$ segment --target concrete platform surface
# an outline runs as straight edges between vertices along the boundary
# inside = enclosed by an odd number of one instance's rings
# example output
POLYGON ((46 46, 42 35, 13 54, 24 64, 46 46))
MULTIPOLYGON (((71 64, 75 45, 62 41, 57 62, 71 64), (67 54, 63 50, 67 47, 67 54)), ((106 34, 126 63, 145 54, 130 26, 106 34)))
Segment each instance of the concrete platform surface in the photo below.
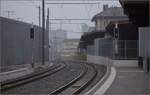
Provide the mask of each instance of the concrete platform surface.
POLYGON ((104 95, 150 95, 150 75, 147 74, 142 70, 136 67, 116 67, 117 73, 116 77, 113 83, 112 84, 105 93, 104 95))

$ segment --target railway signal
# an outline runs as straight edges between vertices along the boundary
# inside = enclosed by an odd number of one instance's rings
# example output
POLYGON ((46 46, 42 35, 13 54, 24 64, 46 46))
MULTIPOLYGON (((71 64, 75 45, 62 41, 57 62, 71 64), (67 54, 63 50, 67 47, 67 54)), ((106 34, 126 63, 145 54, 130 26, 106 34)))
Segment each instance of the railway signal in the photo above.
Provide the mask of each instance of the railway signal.
POLYGON ((115 41, 114 39, 115 45, 115 56, 117 56, 119 51, 118 50, 118 40, 119 36, 118 23, 116 23, 114 29, 114 35, 115 41))
POLYGON ((34 27, 31 27, 30 32, 30 38, 33 39, 34 39, 34 27))
POLYGON ((119 38, 119 34, 118 25, 116 22, 114 30, 114 38, 117 39, 119 38))

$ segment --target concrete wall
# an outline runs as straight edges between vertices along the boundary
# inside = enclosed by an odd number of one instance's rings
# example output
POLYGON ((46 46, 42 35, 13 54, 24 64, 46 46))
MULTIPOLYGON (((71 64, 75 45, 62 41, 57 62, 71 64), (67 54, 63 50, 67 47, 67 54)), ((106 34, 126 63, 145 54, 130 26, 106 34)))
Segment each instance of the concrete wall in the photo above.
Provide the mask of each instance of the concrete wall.
POLYGON ((110 65, 108 66, 112 65, 110 66, 121 67, 138 67, 138 61, 136 60, 113 60, 107 57, 100 56, 88 55, 87 56, 87 62, 99 64, 108 65, 106 66, 110 65))
POLYGON ((146 56, 145 57, 149 54, 150 54, 150 27, 143 27, 139 28, 139 56, 144 56, 142 57, 146 56))
MULTIPOLYGON (((32 54, 33 56, 33 61, 36 62, 41 62, 42 44, 42 33, 41 28, 40 28, 36 26, 33 28, 35 28, 34 39, 30 39, 30 31, 31 25, 26 23, 21 22, 9 19, 3 18, 1 18, 1 32, 2 32, 1 36, 2 42, 1 49, 2 47, 2 52, 0 54, 2 54, 2 66, 7 66, 17 64, 31 64, 32 60, 32 54)), ((45 56, 46 56, 46 60, 48 61, 48 48, 47 46, 45 50, 45 52, 47 52, 45 56)), ((47 42, 46 44, 48 47, 48 41, 48 37, 46 37, 46 41, 44 42, 47 42)))
POLYGON ((113 65, 117 67, 138 67, 138 60, 113 60, 113 65))
POLYGON ((109 58, 100 56, 88 55, 87 56, 87 62, 92 63, 98 64, 109 65, 113 65, 113 60, 112 60, 109 58))
POLYGON ((0 19, 0 66, 1 64, 1 50, 2 42, 1 44, 2 40, 2 36, 1 25, 1 17, 0 19))
POLYGON ((139 30, 139 56, 143 57, 144 59, 144 67, 146 71, 147 65, 147 61, 146 61, 149 56, 149 60, 150 58, 150 27, 140 27, 139 30))

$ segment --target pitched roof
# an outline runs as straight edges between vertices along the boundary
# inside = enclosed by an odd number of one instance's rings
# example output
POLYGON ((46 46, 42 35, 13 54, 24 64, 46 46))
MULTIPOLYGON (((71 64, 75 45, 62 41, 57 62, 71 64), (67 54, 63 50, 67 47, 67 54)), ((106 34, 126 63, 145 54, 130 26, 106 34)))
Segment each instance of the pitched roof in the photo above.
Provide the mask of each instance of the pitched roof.
POLYGON ((120 17, 123 18, 127 18, 127 15, 124 14, 123 8, 119 7, 109 7, 111 8, 107 8, 106 10, 99 13, 95 15, 92 19, 92 21, 95 21, 97 19, 112 18, 116 18, 120 17))

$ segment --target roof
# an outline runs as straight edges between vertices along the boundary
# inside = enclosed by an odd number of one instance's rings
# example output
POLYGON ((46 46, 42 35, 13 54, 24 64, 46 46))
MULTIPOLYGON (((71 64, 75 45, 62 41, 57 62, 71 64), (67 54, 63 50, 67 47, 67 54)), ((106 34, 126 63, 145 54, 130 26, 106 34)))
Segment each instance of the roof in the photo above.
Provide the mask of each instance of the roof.
MULTIPOLYGON (((0 21, 4 21, 5 22, 6 21, 11 22, 17 24, 21 24, 25 25, 32 26, 32 24, 25 22, 13 19, 0 16, 0 21)), ((36 27, 43 29, 37 25, 33 24, 35 28, 36 27)))
POLYGON ((149 2, 149 0, 120 0, 118 1, 122 4, 120 5, 129 4, 143 4, 149 2))
POLYGON ((108 24, 106 28, 107 32, 110 31, 112 31, 113 27, 115 27, 116 22, 118 25, 126 24, 130 24, 132 23, 127 20, 122 20, 120 21, 112 21, 108 24))
POLYGON ((99 38, 103 38, 105 35, 105 31, 100 31, 102 32, 89 32, 82 35, 80 40, 81 44, 83 42, 85 43, 83 44, 90 45, 94 43, 94 39, 99 38))
POLYGON ((64 42, 79 42, 81 40, 79 39, 65 39, 64 42))
POLYGON ((118 23, 116 24, 124 24, 128 23, 126 24, 131 23, 129 20, 121 20, 119 21, 109 21, 111 22, 107 25, 118 23))
POLYGON ((119 0, 121 4, 124 9, 124 13, 128 15, 130 21, 134 24, 139 27, 148 27, 150 26, 149 21, 149 8, 150 10, 149 6, 150 4, 149 0, 119 0))
POLYGON ((92 32, 95 31, 95 27, 89 27, 88 32, 92 32))
POLYGON ((95 21, 97 19, 112 18, 119 18, 117 17, 124 18, 128 18, 127 15, 124 14, 123 8, 119 7, 109 7, 111 8, 107 8, 106 10, 99 13, 92 18, 92 21, 95 21))

